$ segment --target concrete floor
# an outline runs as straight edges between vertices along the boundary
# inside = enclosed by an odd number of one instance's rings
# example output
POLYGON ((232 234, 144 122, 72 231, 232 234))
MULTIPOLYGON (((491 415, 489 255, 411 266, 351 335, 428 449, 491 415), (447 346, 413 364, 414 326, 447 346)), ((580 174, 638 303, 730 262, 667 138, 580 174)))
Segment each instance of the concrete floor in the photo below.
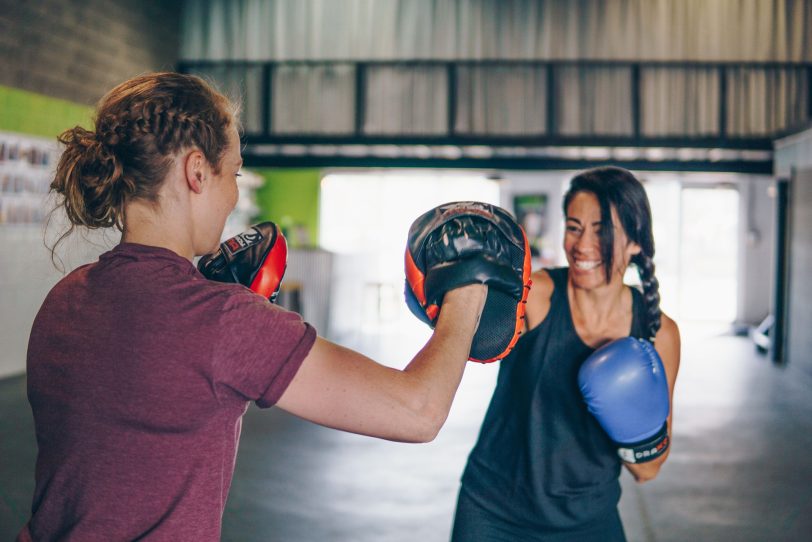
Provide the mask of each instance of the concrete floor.
MULTIPOLYGON (((638 486, 624 472, 621 511, 629 541, 707 541, 768 542, 812 540, 812 376, 794 367, 776 368, 756 353, 748 339, 715 333, 707 327, 683 328, 683 360, 676 391, 673 448, 669 460, 655 481, 638 486)), ((494 381, 497 367, 470 364, 447 424, 434 442, 426 445, 397 444, 329 430, 298 419, 276 409, 261 411, 252 407, 246 416, 233 485, 224 519, 223 541, 267 541, 437 542, 448 540, 459 475, 476 436, 494 381)), ((0 381, 0 541, 10 540, 27 516, 33 484, 35 445, 23 376, 0 381)), ((398 340, 373 335, 355 339, 355 346, 368 354, 407 360, 410 352, 399 347, 398 340)))

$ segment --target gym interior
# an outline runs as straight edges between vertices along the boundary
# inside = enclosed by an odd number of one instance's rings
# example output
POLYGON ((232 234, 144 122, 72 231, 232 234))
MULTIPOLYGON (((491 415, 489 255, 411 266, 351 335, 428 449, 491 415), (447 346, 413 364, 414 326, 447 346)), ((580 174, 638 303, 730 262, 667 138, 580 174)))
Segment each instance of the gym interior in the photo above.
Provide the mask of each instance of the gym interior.
MULTIPOLYGON (((800 541, 812 534, 812 290, 812 0, 737 1, 619 0, 572 2, 561 0, 334 0, 34 1, 0 0, 0 469, 0 540, 12 540, 30 515, 37 445, 26 390, 26 350, 33 320, 47 292, 64 274, 117 244, 118 231, 75 233, 61 244, 54 260, 45 245, 62 231, 64 217, 49 212, 48 188, 60 150, 55 137, 65 129, 90 123, 94 105, 107 90, 130 76, 153 71, 177 71, 202 76, 241 105, 243 171, 239 201, 222 234, 225 239, 264 219, 280 224, 291 250, 278 304, 300 313, 322 336, 394 367, 403 367, 427 341, 431 330, 410 313, 404 301, 403 257, 409 223, 422 212, 447 201, 483 201, 512 212, 528 233, 534 268, 564 266, 562 197, 577 171, 610 164, 630 169, 643 182, 651 203, 662 309, 678 323, 682 338, 680 375, 675 390, 672 452, 657 479, 640 485, 624 472, 620 510, 629 541, 800 541)), ((326 429, 275 409, 250 408, 245 416, 233 482, 223 520, 223 541, 443 541, 449 538, 460 477, 494 388, 499 364, 468 364, 446 425, 429 444, 400 444, 326 429)))

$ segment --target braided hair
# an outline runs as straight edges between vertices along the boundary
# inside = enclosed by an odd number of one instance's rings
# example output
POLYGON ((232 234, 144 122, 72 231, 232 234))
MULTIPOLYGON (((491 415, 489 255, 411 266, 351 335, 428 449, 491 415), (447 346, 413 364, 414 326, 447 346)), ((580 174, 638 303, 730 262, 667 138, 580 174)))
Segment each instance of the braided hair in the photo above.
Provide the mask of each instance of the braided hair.
POLYGON ((228 128, 236 121, 237 111, 230 101, 199 77, 169 72, 162 72, 139 76, 121 83, 106 94, 97 105, 93 131, 77 126, 62 133, 57 140, 65 146, 49 189, 60 197, 55 210, 63 207, 70 222, 69 229, 60 236, 51 248, 52 257, 57 245, 79 225, 91 229, 114 227, 123 232, 125 203, 136 198, 157 203, 159 191, 177 153, 185 149, 195 148, 201 151, 217 173, 228 144, 228 128))
POLYGON ((583 172, 573 178, 562 203, 565 215, 572 199, 578 192, 588 192, 594 194, 599 202, 601 210, 600 249, 607 283, 611 278, 613 262, 614 232, 611 211, 614 207, 628 240, 640 246, 641 251, 630 259, 637 269, 640 277, 647 317, 649 339, 653 342, 661 324, 659 284, 655 274, 655 266, 653 262, 655 248, 652 230, 652 217, 649 202, 644 188, 637 178, 628 170, 617 167, 602 167, 591 169, 583 172))

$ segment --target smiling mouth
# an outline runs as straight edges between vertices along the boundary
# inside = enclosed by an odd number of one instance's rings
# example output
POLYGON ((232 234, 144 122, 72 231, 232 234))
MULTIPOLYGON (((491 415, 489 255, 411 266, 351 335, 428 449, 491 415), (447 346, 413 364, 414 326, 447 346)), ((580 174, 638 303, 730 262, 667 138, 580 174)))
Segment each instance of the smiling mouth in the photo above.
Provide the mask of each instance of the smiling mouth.
POLYGON ((601 262, 597 260, 575 260, 575 267, 580 270, 586 271, 594 269, 598 267, 601 262))

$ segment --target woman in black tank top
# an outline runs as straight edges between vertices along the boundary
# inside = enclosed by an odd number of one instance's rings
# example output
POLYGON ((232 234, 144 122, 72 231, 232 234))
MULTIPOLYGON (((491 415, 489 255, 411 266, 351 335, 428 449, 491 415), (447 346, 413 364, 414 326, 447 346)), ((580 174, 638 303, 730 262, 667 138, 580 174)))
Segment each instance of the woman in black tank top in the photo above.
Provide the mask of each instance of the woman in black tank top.
MULTIPOLYGON (((539 270, 534 275, 527 306, 527 330, 509 356, 501 362, 496 388, 476 443, 463 474, 452 537, 453 542, 492 541, 625 541, 617 506, 620 496, 619 473, 624 465, 639 483, 654 478, 668 453, 646 463, 630 464, 620 461, 615 446, 586 407, 576 380, 581 363, 597 348, 614 339, 629 336, 652 340, 663 362, 671 398, 679 364, 679 332, 675 323, 659 310, 658 282, 654 274, 651 214, 644 188, 631 173, 618 167, 590 169, 573 178, 563 203, 566 222, 564 245, 569 267, 539 270), (634 263, 640 275, 642 292, 623 284, 626 267, 634 263)), ((666 422, 670 436, 671 414, 666 422)))

